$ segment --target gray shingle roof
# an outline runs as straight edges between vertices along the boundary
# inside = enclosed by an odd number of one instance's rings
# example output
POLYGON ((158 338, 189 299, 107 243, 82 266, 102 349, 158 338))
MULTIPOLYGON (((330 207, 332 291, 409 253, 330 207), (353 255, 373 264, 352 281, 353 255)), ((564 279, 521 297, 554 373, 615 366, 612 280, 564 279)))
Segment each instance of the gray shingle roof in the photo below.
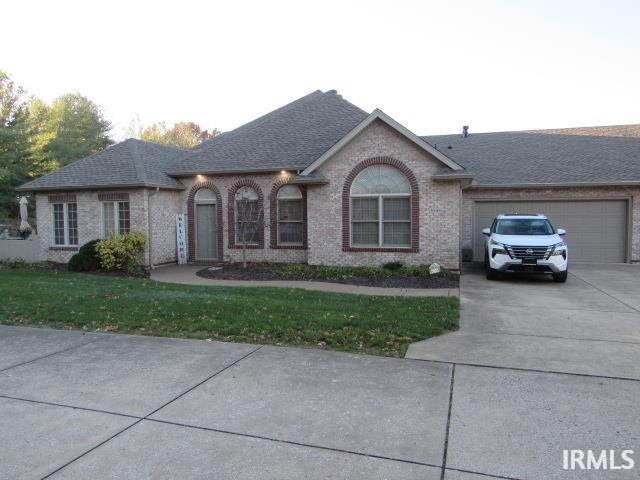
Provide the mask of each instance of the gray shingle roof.
POLYGON ((118 186, 144 186, 174 189, 180 189, 184 188, 181 182, 169 176, 165 172, 169 163, 173 162, 178 156, 184 155, 187 151, 130 138, 83 159, 77 161, 23 185, 18 189, 28 191, 79 188, 102 188, 118 186))
MULTIPOLYGON (((169 174, 177 176, 199 173, 304 170, 369 116, 366 112, 343 99, 335 90, 324 92, 318 90, 240 127, 220 135, 188 151, 173 148, 133 139, 129 139, 26 184, 20 190, 42 190, 144 186, 181 189, 184 185, 169 174)), ((495 186, 517 184, 640 182, 640 125, 471 134, 467 139, 458 134, 421 137, 464 168, 463 172, 444 169, 440 175, 474 174, 474 185, 495 186)))
POLYGON ((580 127, 561 128, 538 130, 532 130, 527 132, 536 133, 571 135, 604 136, 613 137, 640 137, 640 124, 628 124, 626 125, 592 126, 580 127))
POLYGON ((196 147, 192 152, 177 160, 169 169, 170 173, 177 174, 272 170, 301 170, 308 166, 369 115, 366 112, 343 99, 335 90, 324 92, 318 90, 229 132, 224 133, 196 147))
POLYGON ((583 128, 580 133, 567 130, 485 133, 472 134, 465 138, 460 135, 442 135, 422 137, 475 176, 473 183, 477 185, 489 185, 494 186, 511 184, 602 183, 633 182, 640 181, 640 138, 613 136, 601 136, 607 133, 592 131, 593 135, 585 135, 583 128))

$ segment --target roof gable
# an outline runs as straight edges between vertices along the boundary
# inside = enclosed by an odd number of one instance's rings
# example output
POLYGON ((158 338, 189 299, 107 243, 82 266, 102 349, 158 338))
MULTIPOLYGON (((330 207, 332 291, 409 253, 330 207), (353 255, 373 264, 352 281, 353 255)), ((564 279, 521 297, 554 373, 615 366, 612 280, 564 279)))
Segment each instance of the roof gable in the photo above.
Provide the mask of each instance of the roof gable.
POLYGON ((302 172, 302 175, 307 175, 312 173, 350 142, 359 134, 370 125, 378 119, 405 137, 449 168, 456 171, 463 170, 463 167, 458 164, 436 149, 427 142, 396 121, 379 109, 377 109, 365 118, 350 131, 312 163, 302 172))

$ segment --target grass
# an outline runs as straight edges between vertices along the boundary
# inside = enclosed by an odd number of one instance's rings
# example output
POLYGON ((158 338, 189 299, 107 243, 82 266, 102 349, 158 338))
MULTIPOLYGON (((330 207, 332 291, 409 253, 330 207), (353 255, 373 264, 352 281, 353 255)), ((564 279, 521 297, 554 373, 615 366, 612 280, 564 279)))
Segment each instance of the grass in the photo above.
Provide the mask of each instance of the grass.
POLYGON ((389 356, 403 356, 409 343, 425 339, 458 328, 459 300, 454 297, 384 297, 304 291, 300 289, 216 287, 167 284, 146 280, 83 274, 33 268, 5 268, 0 269, 0 324, 23 325, 174 337, 324 348, 389 356))

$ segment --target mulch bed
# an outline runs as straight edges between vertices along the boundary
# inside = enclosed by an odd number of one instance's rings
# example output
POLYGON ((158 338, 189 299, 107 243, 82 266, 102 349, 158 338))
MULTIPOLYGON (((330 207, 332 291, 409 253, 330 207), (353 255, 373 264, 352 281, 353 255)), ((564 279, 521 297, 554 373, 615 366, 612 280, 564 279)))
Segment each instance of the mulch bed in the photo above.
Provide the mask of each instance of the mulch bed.
POLYGON ((457 278, 444 277, 436 275, 425 277, 394 275, 392 271, 390 276, 381 278, 356 276, 350 277, 325 279, 321 278, 312 278, 296 276, 287 276, 277 273, 278 268, 286 264, 270 263, 248 263, 246 269, 242 268, 242 263, 221 263, 213 266, 215 270, 208 266, 197 272, 198 276, 211 279, 240 280, 252 280, 257 281, 278 280, 312 281, 389 288, 458 288, 459 283, 457 278))

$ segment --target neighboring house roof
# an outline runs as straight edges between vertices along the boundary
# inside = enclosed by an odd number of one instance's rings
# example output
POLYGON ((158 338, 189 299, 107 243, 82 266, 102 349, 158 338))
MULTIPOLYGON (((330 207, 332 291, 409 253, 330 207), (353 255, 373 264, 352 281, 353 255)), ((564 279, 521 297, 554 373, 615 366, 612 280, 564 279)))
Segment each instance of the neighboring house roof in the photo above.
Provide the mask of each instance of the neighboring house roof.
MULTIPOLYGON (((464 167, 467 172, 474 175, 473 186, 498 186, 608 184, 623 184, 640 183, 640 138, 621 136, 605 136, 623 132, 640 131, 639 126, 610 126, 552 130, 488 133, 471 134, 466 138, 461 135, 446 135, 426 136, 422 138, 464 167)), ((457 173, 452 171, 444 171, 437 176, 444 177, 457 173)))
POLYGON ((580 127, 562 128, 538 130, 533 130, 527 131, 533 133, 560 134, 567 135, 605 136, 612 137, 640 137, 640 124, 631 124, 627 125, 594 126, 580 127))
POLYGON ((183 155, 187 151, 131 138, 109 147, 95 154, 77 161, 25 184, 17 189, 24 191, 120 187, 156 187, 168 189, 184 189, 182 183, 166 174, 167 165, 175 160, 179 156, 183 155))
POLYGON ((169 174, 180 176, 211 173, 250 172, 283 170, 303 170, 328 150, 368 116, 366 112, 345 100, 334 90, 323 92, 318 90, 231 131, 217 136, 194 148, 191 152, 177 160, 169 169, 169 174))
POLYGON ((355 126, 349 133, 344 136, 336 143, 306 168, 301 175, 307 175, 312 173, 321 165, 334 155, 367 127, 375 121, 378 120, 383 122, 413 142, 419 147, 433 156, 449 168, 459 172, 463 167, 453 161, 444 154, 436 149, 428 143, 400 124, 379 109, 378 108, 355 126))

